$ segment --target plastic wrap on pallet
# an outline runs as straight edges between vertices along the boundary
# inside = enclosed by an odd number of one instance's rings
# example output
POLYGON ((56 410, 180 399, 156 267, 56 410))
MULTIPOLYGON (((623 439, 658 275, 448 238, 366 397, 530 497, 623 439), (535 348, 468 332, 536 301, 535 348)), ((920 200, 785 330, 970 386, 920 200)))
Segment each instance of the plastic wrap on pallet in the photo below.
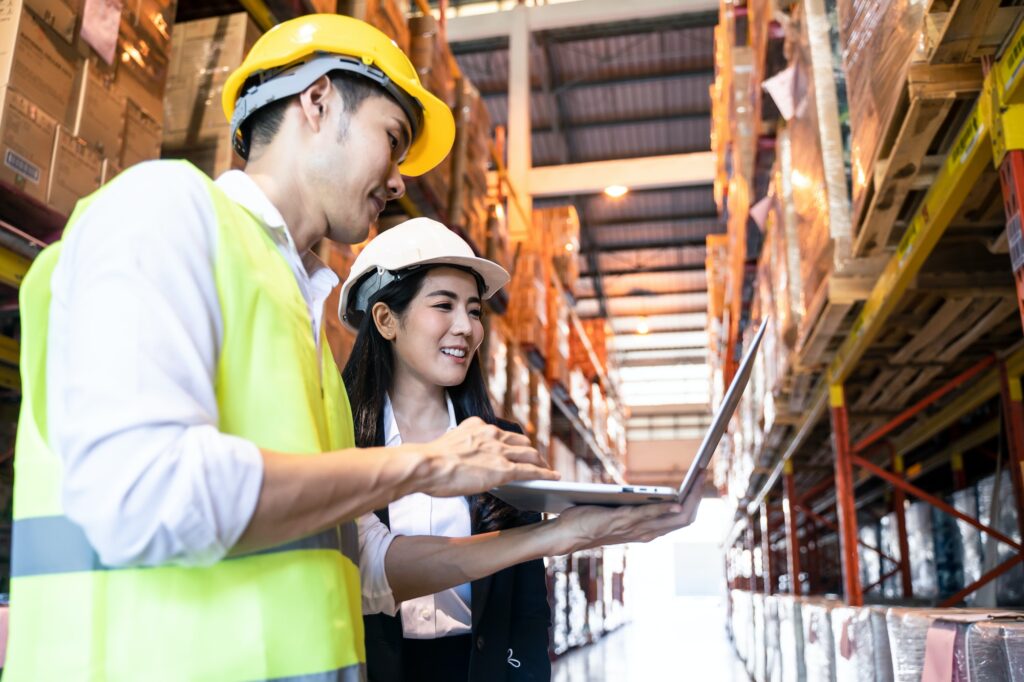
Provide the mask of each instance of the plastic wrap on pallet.
POLYGON ((892 665, 885 617, 886 609, 877 607, 836 607, 832 612, 832 616, 837 682, 892 682, 892 665))
POLYGON ((935 557, 935 566, 938 595, 943 596, 951 595, 959 591, 964 587, 963 574, 961 537, 958 530, 955 518, 936 508, 931 507, 935 557))
POLYGON ((851 232, 849 198, 846 170, 844 136, 840 121, 846 117, 838 94, 844 90, 842 70, 833 54, 833 20, 819 2, 804 2, 794 16, 791 50, 794 68, 794 96, 796 107, 790 127, 792 158, 792 192, 800 250, 800 299, 793 302, 802 315, 809 310, 833 270, 845 261, 849 253, 851 232))
POLYGON ((852 190, 854 206, 858 207, 864 202, 879 148, 882 143, 890 120, 896 111, 903 93, 902 85, 912 60, 919 55, 924 43, 922 33, 925 29, 925 11, 930 2, 926 0, 837 0, 841 31, 843 55, 850 103, 849 114, 852 132, 851 148, 852 190))
POLYGON ((936 569, 934 534, 932 520, 932 506, 924 502, 914 502, 906 509, 905 516, 909 554, 911 558, 910 566, 912 590, 915 598, 931 599, 938 595, 938 589, 936 569))
POLYGON ((751 593, 743 590, 731 590, 732 624, 734 643, 738 655, 748 666, 748 671, 753 657, 753 607, 751 593))
POLYGON ((804 635, 804 656, 807 680, 828 682, 836 679, 835 648, 831 620, 831 612, 838 604, 829 600, 809 599, 802 604, 802 616, 804 635))
MULTIPOLYGON (((1022 542, 1017 516, 1017 506, 1011 478, 1009 471, 1004 470, 999 477, 991 476, 982 480, 977 483, 979 519, 982 524, 990 526, 1018 543, 1022 542)), ((1024 605, 1024 567, 1019 563, 994 581, 995 603, 1000 606, 1017 606, 1024 605)), ((983 574, 1016 555, 1015 551, 1006 544, 986 535, 982 541, 983 553, 983 574)))
POLYGON ((887 609, 886 618, 893 668, 893 682, 920 682, 924 670, 929 628, 942 619, 955 620, 965 623, 970 619, 983 620, 989 617, 991 611, 980 609, 933 609, 902 607, 895 607, 887 609))
POLYGON ((802 604, 799 598, 786 595, 776 596, 779 627, 779 648, 782 678, 783 682, 807 682, 804 658, 804 646, 802 616, 802 604))
POLYGON ((957 646, 955 666, 955 673, 958 682, 1024 682, 1024 623, 1015 621, 1001 621, 997 620, 975 623, 968 626, 961 646, 957 646))
POLYGON ((753 593, 752 598, 753 636, 753 670, 752 674, 755 682, 765 682, 765 667, 766 652, 764 595, 760 593, 753 593))
POLYGON ((770 682, 781 682, 782 669, 780 656, 778 598, 772 595, 764 597, 764 637, 766 658, 765 663, 765 681, 770 682))
POLYGON ((858 546, 858 551, 861 581, 863 587, 866 591, 868 587, 877 583, 881 576, 883 560, 879 553, 864 546, 867 545, 876 549, 880 548, 878 524, 861 524, 858 533, 861 542, 858 546))
MULTIPOLYGON (((982 574, 983 554, 982 537, 977 528, 957 518, 956 523, 960 542, 961 562, 964 585, 971 584, 977 581, 982 574)), ((973 485, 954 492, 951 497, 951 504, 958 511, 972 518, 978 518, 978 507, 977 490, 973 485)), ((973 605, 979 593, 975 592, 968 595, 964 601, 969 605, 973 605)))
MULTIPOLYGON (((901 559, 897 526, 895 513, 891 512, 881 519, 879 535, 882 553, 897 560, 901 559)), ((883 596, 887 599, 897 599, 903 596, 901 578, 897 573, 884 580, 881 587, 883 596)), ((895 567, 888 562, 883 562, 887 565, 883 570, 883 574, 891 571, 895 567)))

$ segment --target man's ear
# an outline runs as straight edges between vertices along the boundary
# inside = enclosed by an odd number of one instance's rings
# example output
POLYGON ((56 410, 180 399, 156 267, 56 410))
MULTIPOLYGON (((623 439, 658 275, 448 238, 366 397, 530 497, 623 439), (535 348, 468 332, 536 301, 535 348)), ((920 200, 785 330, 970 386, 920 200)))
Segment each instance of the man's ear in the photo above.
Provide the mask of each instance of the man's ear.
POLYGON ((334 91, 333 85, 328 75, 325 74, 319 78, 299 95, 299 103, 304 120, 315 132, 319 132, 320 126, 328 113, 334 91))
POLYGON ((384 302, 378 302, 372 307, 371 313, 373 321, 380 335, 386 340, 393 341, 397 334, 398 320, 390 308, 384 302))

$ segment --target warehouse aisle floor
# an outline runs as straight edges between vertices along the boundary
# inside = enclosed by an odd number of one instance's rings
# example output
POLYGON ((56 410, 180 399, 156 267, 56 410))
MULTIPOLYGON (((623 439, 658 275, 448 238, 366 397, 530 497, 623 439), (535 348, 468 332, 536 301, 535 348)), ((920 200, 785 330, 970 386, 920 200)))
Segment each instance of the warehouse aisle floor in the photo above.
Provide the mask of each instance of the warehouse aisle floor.
POLYGON ((745 669, 735 656, 725 630, 724 579, 720 543, 732 518, 732 513, 722 501, 709 499, 703 502, 692 525, 649 543, 633 545, 627 548, 625 598, 631 622, 594 644, 569 653, 556 662, 553 671, 553 682, 651 682, 661 680, 707 682, 749 682, 745 669))
POLYGON ((657 680, 691 680, 703 682, 748 682, 746 671, 735 655, 726 635, 724 601, 713 597, 672 597, 664 601, 665 608, 657 611, 647 610, 634 614, 633 622, 606 636, 593 645, 570 652, 553 665, 553 682, 647 682, 657 680))

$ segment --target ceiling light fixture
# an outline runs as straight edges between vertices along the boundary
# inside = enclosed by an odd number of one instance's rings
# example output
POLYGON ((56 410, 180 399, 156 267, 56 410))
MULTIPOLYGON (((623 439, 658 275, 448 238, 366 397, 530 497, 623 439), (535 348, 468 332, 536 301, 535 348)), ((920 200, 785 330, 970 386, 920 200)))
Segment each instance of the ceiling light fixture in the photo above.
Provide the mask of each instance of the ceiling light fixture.
POLYGON ((629 188, 621 185, 612 185, 604 188, 604 193, 608 196, 614 198, 619 198, 623 196, 629 192, 629 188))

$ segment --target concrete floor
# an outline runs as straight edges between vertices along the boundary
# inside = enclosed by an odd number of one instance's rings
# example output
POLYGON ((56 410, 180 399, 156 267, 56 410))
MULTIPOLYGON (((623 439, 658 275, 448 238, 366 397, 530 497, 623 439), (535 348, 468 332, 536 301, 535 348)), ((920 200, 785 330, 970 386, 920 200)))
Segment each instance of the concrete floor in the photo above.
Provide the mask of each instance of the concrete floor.
POLYGON ((647 607, 634 611, 631 623, 604 637, 593 645, 569 652, 555 663, 553 669, 553 682, 649 682, 657 680, 680 680, 706 682, 750 682, 742 663, 736 657, 726 635, 724 602, 717 597, 670 597, 662 602, 662 608, 647 607))

